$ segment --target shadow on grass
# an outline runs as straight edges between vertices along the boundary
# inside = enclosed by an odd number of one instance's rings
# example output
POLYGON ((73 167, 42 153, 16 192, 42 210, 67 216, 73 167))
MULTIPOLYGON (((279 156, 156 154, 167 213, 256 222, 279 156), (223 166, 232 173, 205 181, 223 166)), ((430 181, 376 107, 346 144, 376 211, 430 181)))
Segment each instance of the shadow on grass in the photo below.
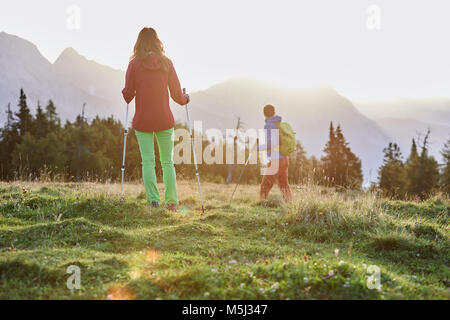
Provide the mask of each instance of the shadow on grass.
POLYGON ((43 286, 47 285, 54 286, 57 282, 62 280, 65 275, 65 269, 60 271, 49 270, 42 266, 33 263, 31 264, 16 260, 17 261, 10 261, 0 262, 0 278, 6 278, 10 281, 25 281, 34 285, 39 285, 43 286))
POLYGON ((125 234, 124 232, 104 227, 93 223, 83 218, 77 218, 57 222, 37 224, 30 226, 14 228, 3 232, 0 242, 0 247, 11 247, 17 249, 50 248, 66 248, 78 246, 93 250, 105 252, 124 252, 145 248, 149 239, 144 237, 135 237, 125 234))
POLYGON ((449 252, 448 247, 417 238, 413 240, 394 235, 388 235, 386 236, 375 236, 359 249, 360 254, 366 256, 375 262, 381 265, 394 265, 406 273, 422 273, 428 276, 435 276, 442 279, 447 278, 446 274, 449 266, 449 252))

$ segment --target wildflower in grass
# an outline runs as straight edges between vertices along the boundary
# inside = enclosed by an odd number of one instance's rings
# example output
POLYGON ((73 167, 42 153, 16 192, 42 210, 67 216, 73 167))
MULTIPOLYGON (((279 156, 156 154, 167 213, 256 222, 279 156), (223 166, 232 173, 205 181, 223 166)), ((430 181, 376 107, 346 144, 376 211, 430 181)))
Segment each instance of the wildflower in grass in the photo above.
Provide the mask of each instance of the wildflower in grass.
POLYGON ((212 271, 210 272, 217 273, 217 269, 214 268, 210 270, 212 271))
POLYGON ((345 289, 346 288, 349 288, 350 286, 349 280, 348 282, 347 280, 344 284, 345 289))
POLYGON ((265 292, 264 288, 259 288, 260 293, 262 294, 266 293, 265 292))
POLYGON ((335 249, 334 252, 335 256, 338 257, 339 253, 339 249, 335 249))
POLYGON ((334 270, 329 270, 328 275, 329 276, 331 277, 334 276, 335 272, 334 274, 334 270))
POLYGON ((273 284, 271 288, 271 292, 274 293, 279 287, 279 283, 277 282, 273 284))
POLYGON ((209 297, 210 295, 210 293, 209 292, 205 292, 204 295, 205 297, 209 297))
POLYGON ((233 259, 229 261, 229 264, 232 265, 237 264, 237 261, 233 259))
POLYGON ((305 284, 308 283, 309 280, 306 276, 305 278, 304 276, 303 281, 305 284))
POLYGON ((338 262, 340 263, 339 264, 340 266, 345 264, 346 263, 342 260, 338 262))

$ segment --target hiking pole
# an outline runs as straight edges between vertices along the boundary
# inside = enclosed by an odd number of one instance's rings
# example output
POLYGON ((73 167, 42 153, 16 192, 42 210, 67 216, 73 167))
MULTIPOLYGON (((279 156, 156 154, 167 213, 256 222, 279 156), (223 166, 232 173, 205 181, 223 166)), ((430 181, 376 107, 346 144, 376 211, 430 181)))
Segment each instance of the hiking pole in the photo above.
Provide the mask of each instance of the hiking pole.
MULTIPOLYGON (((195 173, 197 180, 201 203, 202 215, 204 212, 204 208, 202 194, 200 182, 199 174, 196 156, 194 145, 194 141, 193 139, 191 126, 188 109, 188 104, 187 102, 185 106, 186 108, 186 113, 188 125, 189 130, 191 139, 191 144, 193 155, 194 162, 195 166, 195 173)), ((183 93, 186 94, 186 90, 187 89, 183 88, 183 93)))
POLYGON ((124 183, 125 163, 126 149, 126 145, 128 130, 128 116, 129 104, 127 104, 126 114, 124 130, 124 137, 123 154, 121 172, 121 200, 124 201, 124 195, 123 191, 124 191, 123 187, 124 183))
MULTIPOLYGON (((230 201, 231 202, 236 191, 239 185, 244 172, 246 167, 248 164, 252 153, 254 149, 255 148, 252 148, 249 153, 249 155, 245 163, 244 167, 243 167, 239 176, 238 181, 231 196, 230 201)), ((255 144, 255 145, 256 146, 258 143, 255 144)))

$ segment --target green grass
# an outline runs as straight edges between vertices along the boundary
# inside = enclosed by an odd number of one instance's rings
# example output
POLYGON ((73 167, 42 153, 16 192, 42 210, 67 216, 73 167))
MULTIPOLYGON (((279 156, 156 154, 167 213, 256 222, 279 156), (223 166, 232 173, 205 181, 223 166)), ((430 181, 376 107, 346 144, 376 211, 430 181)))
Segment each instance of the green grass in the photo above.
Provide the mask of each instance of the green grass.
POLYGON ((437 197, 421 203, 384 200, 369 194, 350 192, 338 193, 312 186, 294 188, 294 202, 285 205, 276 189, 269 200, 258 201, 258 186, 240 186, 234 201, 230 204, 228 199, 233 187, 216 184, 203 184, 208 211, 201 215, 195 182, 179 182, 181 204, 179 213, 146 207, 141 184, 126 184, 127 195, 123 204, 118 197, 119 186, 95 184, 18 183, 0 183, 0 299, 449 299, 449 235, 448 224, 450 205, 449 200, 437 197), (81 267, 81 289, 71 293, 65 284, 70 275, 65 271, 70 264, 81 267), (369 265, 378 265, 381 275, 381 290, 369 289, 366 285, 369 265))

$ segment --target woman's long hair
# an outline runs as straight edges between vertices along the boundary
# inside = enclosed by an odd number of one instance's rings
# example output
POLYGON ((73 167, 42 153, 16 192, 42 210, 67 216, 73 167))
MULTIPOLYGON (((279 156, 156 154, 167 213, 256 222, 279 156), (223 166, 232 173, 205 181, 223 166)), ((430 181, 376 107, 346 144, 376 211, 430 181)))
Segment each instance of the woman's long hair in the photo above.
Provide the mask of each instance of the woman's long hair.
POLYGON ((161 63, 161 68, 163 72, 168 72, 168 62, 164 52, 164 47, 155 30, 151 28, 144 27, 140 32, 134 47, 133 54, 129 60, 136 59, 143 60, 148 56, 149 52, 151 52, 156 55, 157 55, 161 63))

